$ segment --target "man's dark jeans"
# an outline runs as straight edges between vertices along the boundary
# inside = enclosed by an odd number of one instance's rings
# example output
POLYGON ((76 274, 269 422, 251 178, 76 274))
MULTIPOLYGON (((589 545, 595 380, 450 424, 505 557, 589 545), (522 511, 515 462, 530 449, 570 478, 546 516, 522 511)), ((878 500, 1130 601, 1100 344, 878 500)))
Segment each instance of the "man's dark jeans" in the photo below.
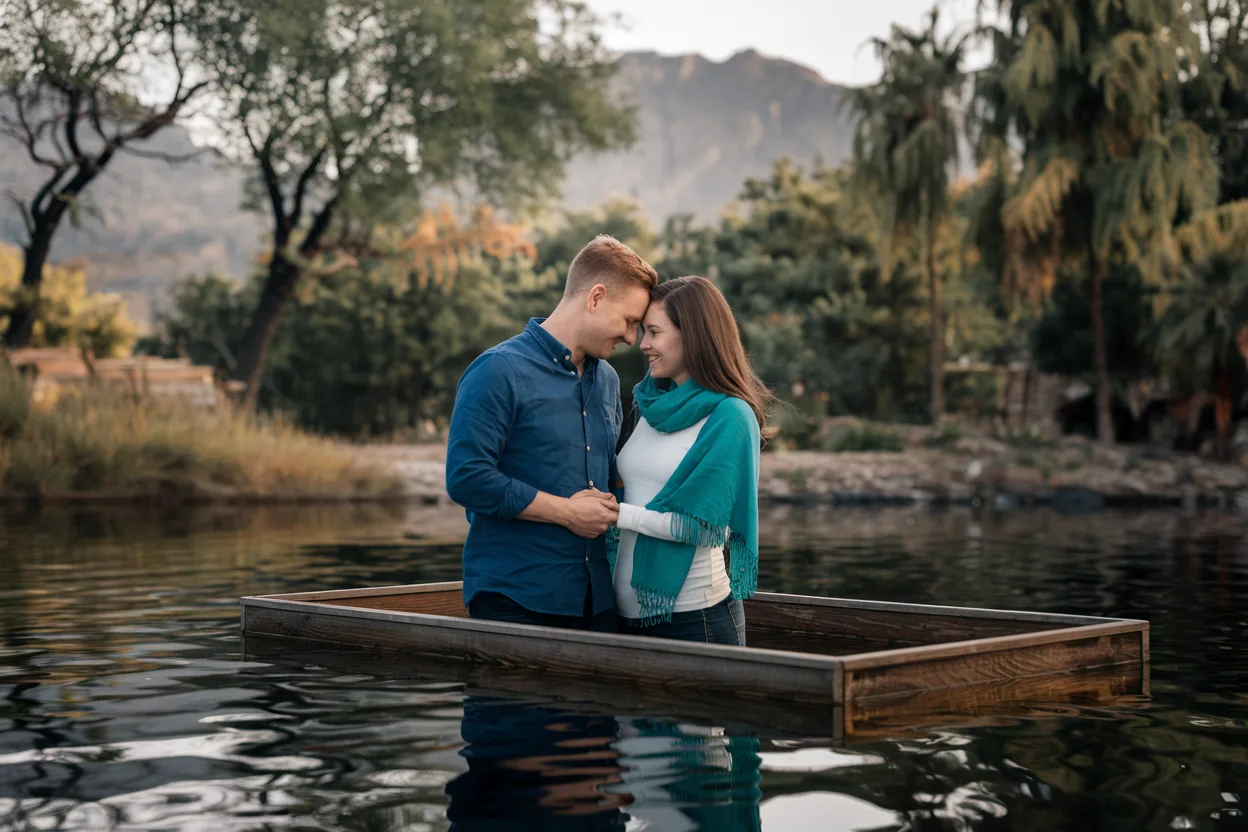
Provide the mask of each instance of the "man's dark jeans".
POLYGON ((481 592, 476 595, 469 604, 469 618, 560 628, 612 633, 617 632, 616 612, 613 608, 594 615, 592 611, 592 594, 587 594, 584 610, 581 616, 570 616, 539 613, 528 609, 501 593, 481 592))

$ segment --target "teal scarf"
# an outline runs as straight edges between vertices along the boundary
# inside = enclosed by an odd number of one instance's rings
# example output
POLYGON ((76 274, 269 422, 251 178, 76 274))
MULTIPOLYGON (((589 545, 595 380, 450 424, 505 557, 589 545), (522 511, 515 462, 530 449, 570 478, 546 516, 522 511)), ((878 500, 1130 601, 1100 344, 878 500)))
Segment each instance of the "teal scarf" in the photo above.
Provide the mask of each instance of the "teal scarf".
MULTIPOLYGON (((678 542, 654 539, 638 533, 634 551, 631 584, 640 600, 642 627, 669 621, 698 546, 727 547, 729 577, 734 598, 746 599, 756 591, 758 566, 757 505, 760 447, 760 429, 754 413, 744 400, 705 389, 691 379, 668 391, 661 390, 649 375, 633 391, 642 417, 657 431, 668 434, 688 428, 709 416, 694 444, 661 491, 644 508, 673 515, 672 535, 678 542)), ((608 538, 608 557, 614 570, 618 541, 618 528, 608 538)))

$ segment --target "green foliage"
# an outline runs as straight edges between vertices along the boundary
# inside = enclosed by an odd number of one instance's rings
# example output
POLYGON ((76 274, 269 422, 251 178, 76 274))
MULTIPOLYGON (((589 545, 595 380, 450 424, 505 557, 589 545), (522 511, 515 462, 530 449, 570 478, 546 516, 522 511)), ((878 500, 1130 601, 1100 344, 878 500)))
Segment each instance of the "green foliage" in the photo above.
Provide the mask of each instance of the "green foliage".
MULTIPOLYGON (((29 347, 82 347, 96 357, 109 357, 127 354, 135 341, 135 326, 128 316, 121 298, 111 294, 87 292, 85 273, 78 267, 63 266, 45 266, 40 305, 29 347)), ((21 294, 22 253, 16 248, 0 245, 0 336, 7 329, 11 312, 18 304, 21 294)))
POLYGON ((868 422, 854 421, 840 426, 828 435, 828 449, 834 452, 892 452, 904 450, 906 443, 905 436, 897 430, 868 422))
POLYGON ((1191 271, 1166 294, 1162 311, 1148 333, 1154 347, 1152 352, 1162 369, 1179 389, 1208 388, 1227 378, 1241 381, 1244 374, 1244 359, 1236 345, 1236 337, 1248 321, 1248 267, 1241 261, 1218 259, 1197 270, 1191 271))
MULTIPOLYGON (((392 263, 380 263, 320 277, 296 297, 276 336, 270 354, 270 371, 260 397, 261 406, 281 410, 305 428, 346 435, 385 436, 422 430, 426 421, 435 422, 449 414, 458 377, 478 353, 515 333, 524 322, 508 292, 509 285, 522 283, 523 266, 479 261, 462 264, 455 280, 445 285, 420 280, 392 263)), ((169 356, 179 355, 229 370, 259 288, 257 279, 241 287, 211 276, 185 281, 176 292, 171 310, 159 319, 156 334, 141 345, 143 351, 169 356)))
MULTIPOLYGON (((1153 353, 1148 347, 1153 319, 1152 298, 1139 271, 1129 266, 1120 266, 1109 273, 1104 284, 1104 303, 1107 349, 1111 378, 1120 385, 1150 377, 1156 370, 1153 353)), ((1093 376, 1091 308, 1087 283, 1072 278, 1060 280, 1033 327, 1031 346, 1037 369, 1043 372, 1091 380, 1093 376)))

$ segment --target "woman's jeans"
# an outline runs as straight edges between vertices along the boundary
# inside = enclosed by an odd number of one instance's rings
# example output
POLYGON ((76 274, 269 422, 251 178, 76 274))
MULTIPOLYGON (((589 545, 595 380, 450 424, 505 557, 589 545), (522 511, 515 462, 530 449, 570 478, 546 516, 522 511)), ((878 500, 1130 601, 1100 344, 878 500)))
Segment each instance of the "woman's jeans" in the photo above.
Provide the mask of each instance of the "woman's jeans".
POLYGON ((745 646, 745 621, 743 603, 730 596, 714 606, 700 610, 673 613, 670 622, 663 622, 647 627, 638 626, 638 619, 619 618, 619 633, 697 642, 728 645, 745 646))

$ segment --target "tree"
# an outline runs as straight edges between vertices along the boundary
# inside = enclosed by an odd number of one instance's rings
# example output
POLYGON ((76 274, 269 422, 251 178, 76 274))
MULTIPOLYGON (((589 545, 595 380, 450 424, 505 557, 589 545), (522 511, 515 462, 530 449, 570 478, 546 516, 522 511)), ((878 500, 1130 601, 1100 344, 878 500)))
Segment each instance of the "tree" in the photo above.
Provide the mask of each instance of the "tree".
POLYGON ((222 0, 203 7, 196 26, 225 107, 227 150, 256 164, 258 199, 271 209, 273 252, 258 300, 239 350, 236 377, 247 382, 248 398, 254 401, 278 321, 302 277, 324 252, 351 246, 353 229, 370 228, 397 200, 410 202, 438 186, 470 186, 480 199, 510 205, 543 199, 556 187, 563 165, 576 150, 617 147, 632 139, 631 111, 613 102, 607 89, 612 66, 599 44, 596 18, 572 0, 497 0, 469 5, 440 0, 281 0, 222 0))
POLYGON ((883 65, 883 75, 878 83, 854 91, 849 100, 856 117, 853 154, 856 177, 864 193, 879 199, 878 215, 887 244, 893 248, 901 238, 916 236, 923 245, 930 319, 930 406, 932 423, 938 423, 944 412, 944 361, 945 341, 935 243, 938 226, 951 215, 950 185, 958 162, 957 101, 964 84, 962 64, 967 37, 938 35, 938 11, 930 11, 924 30, 916 32, 894 25, 889 38, 870 41, 883 65))
POLYGON ((1004 25, 991 28, 995 60, 977 79, 973 119, 981 161, 991 152, 1000 157, 1008 141, 1021 147, 1022 169, 1000 206, 1000 231, 1017 252, 1030 248, 1070 266, 1056 272, 1081 271, 1088 284, 1099 440, 1112 442, 1111 381, 1103 308, 1104 283, 1115 263, 1132 263, 1152 283, 1173 272, 1177 264, 1173 224, 1206 208, 1213 200, 1218 175, 1206 136, 1197 124, 1184 119, 1179 100, 1183 56, 1199 54, 1200 47, 1180 0, 1144 0, 1128 3, 1099 0, 999 0, 996 6, 1004 25))
POLYGON ((42 281, 53 238, 66 215, 75 221, 82 212, 86 190, 120 151, 144 155, 140 143, 174 122, 205 85, 189 71, 190 46, 184 26, 182 0, 62 0, 50 4, 3 0, 0 9, 0 134, 21 145, 28 158, 48 172, 34 195, 9 193, 19 210, 26 232, 21 290, 10 315, 5 341, 10 348, 30 343, 39 314, 42 281), (141 75, 168 75, 171 89, 154 105, 141 104, 134 96, 145 80, 141 75))

